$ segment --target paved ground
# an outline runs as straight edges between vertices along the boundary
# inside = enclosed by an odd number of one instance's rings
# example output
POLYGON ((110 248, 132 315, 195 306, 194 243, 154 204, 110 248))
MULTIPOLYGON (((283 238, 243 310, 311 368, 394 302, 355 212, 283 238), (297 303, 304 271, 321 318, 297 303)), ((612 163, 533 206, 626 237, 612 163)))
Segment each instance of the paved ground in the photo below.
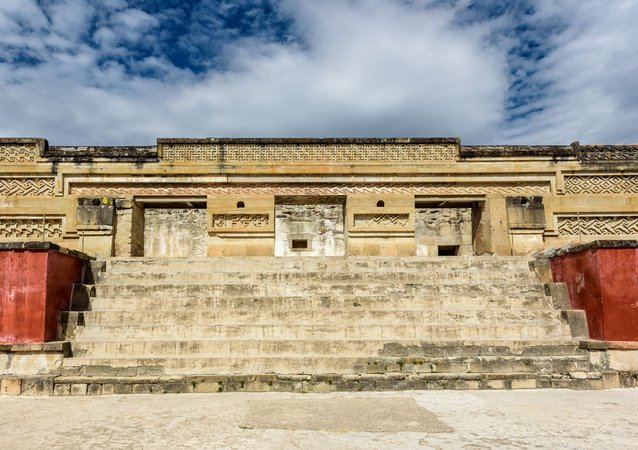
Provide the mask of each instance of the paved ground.
POLYGON ((437 448, 468 449, 491 448, 638 449, 638 389, 595 391, 536 390, 532 391, 452 391, 316 394, 244 393, 42 398, 0 397, 0 449, 158 448, 317 449, 437 448))

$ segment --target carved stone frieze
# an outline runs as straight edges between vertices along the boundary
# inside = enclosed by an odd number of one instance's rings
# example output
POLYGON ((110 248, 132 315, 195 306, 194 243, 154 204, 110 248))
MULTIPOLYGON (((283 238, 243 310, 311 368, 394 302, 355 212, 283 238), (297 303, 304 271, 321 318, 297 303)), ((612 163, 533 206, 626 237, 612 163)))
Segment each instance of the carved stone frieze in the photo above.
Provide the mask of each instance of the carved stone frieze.
POLYGON ((54 196, 55 179, 51 177, 43 178, 25 178, 0 178, 0 196, 54 196))
POLYGON ((63 232, 63 224, 61 218, 54 218, 16 217, 0 217, 0 239, 12 239, 27 240, 58 237, 61 237, 63 232))
POLYGON ((498 194, 505 195, 529 195, 539 193, 550 193, 549 183, 539 182, 530 182, 509 184, 499 183, 367 183, 319 183, 297 184, 253 184, 191 183, 187 184, 166 182, 153 184, 145 183, 79 183, 70 185, 70 194, 83 195, 117 195, 121 194, 138 195, 288 195, 311 195, 315 196, 359 194, 423 194, 446 195, 498 194))
POLYGON ((638 175, 596 175, 594 176, 565 176, 564 186, 567 193, 572 194, 615 194, 638 193, 638 175))
POLYGON ((231 229, 244 228, 259 228, 266 227, 269 223, 269 214, 213 214, 213 228, 227 228, 231 229))
POLYGON ((400 227, 407 227, 409 222, 409 214, 354 214, 354 226, 357 227, 375 228, 400 227))
POLYGON ((567 217, 558 217, 557 220, 559 234, 575 236, 579 235, 596 236, 634 235, 638 234, 638 216, 571 216, 567 217))
POLYGON ((170 162, 230 162, 234 163, 247 162, 291 162, 295 163, 306 162, 358 162, 381 161, 453 161, 456 157, 456 144, 405 144, 389 143, 387 144, 165 144, 161 145, 162 153, 162 160, 170 162))
POLYGON ((17 162, 31 162, 35 161, 38 154, 38 147, 34 144, 25 144, 23 145, 0 145, 0 162, 8 162, 12 163, 17 162))
POLYGON ((638 160, 638 145, 584 145, 578 147, 580 154, 580 158, 583 162, 630 161, 634 161, 638 160))

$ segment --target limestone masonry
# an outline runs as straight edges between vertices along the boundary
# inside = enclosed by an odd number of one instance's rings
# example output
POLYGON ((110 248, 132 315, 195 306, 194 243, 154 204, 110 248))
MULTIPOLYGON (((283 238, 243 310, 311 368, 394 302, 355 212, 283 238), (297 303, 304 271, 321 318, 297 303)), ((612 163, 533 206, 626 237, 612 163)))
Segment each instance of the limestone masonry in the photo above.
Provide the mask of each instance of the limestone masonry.
POLYGON ((342 139, 158 139, 156 147, 52 147, 44 139, 0 138, 0 335, 0 394, 51 395, 242 391, 306 391, 425 389, 606 388, 638 386, 638 322, 636 290, 638 271, 638 145, 500 146, 463 146, 457 138, 342 139), (573 293, 590 295, 583 300, 570 297, 573 293))
POLYGON ((0 143, 0 241, 45 240, 100 256, 311 256, 510 255, 521 255, 571 242, 635 238, 638 233, 638 145, 500 146, 463 146, 457 138, 348 139, 158 139, 155 147, 55 147, 38 138, 1 138, 0 143))

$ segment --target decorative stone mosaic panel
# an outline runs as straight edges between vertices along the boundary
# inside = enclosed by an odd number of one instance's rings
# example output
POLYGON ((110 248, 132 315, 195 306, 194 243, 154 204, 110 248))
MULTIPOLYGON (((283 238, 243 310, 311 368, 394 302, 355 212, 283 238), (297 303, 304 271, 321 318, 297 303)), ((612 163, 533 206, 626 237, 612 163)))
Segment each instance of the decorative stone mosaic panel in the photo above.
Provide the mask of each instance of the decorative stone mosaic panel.
POLYGON ((376 228, 381 229, 389 227, 407 227, 409 220, 409 214, 354 214, 354 226, 359 227, 376 228))
POLYGON ((247 162, 278 162, 282 163, 291 162, 359 162, 382 161, 453 161, 456 157, 456 146, 452 144, 166 144, 161 146, 164 161, 173 162, 230 162, 234 163, 247 162))
POLYGON ((27 218, 17 217, 0 217, 0 239, 33 240, 37 240, 50 238, 61 237, 63 232, 62 218, 37 218, 31 217, 27 218))
POLYGON ((166 183, 157 184, 140 183, 83 183, 71 184, 70 193, 80 195, 116 195, 120 194, 143 195, 223 195, 227 194, 240 195, 309 195, 316 196, 358 194, 419 194, 440 195, 491 194, 514 195, 530 195, 550 192, 549 183, 539 182, 531 182, 511 184, 482 183, 346 183, 270 184, 256 184, 182 183, 166 183))
POLYGON ((269 223, 269 214, 215 214, 213 217, 213 227, 216 228, 242 229, 251 228, 265 228, 269 223))
POLYGON ((558 230, 560 235, 595 235, 599 236, 630 235, 638 235, 638 216, 572 216, 568 217, 557 217, 558 230))
POLYGON ((614 161, 633 161, 638 160, 638 145, 587 145, 579 147, 581 154, 581 160, 585 162, 614 161))
POLYGON ((50 177, 46 178, 0 178, 0 196, 54 196, 55 179, 50 177))
POLYGON ((565 191, 570 194, 615 194, 638 193, 638 176, 634 175, 602 175, 600 176, 566 176, 564 181, 565 191))
POLYGON ((23 145, 0 145, 0 162, 31 162, 35 161, 38 154, 38 148, 33 144, 27 144, 23 145))

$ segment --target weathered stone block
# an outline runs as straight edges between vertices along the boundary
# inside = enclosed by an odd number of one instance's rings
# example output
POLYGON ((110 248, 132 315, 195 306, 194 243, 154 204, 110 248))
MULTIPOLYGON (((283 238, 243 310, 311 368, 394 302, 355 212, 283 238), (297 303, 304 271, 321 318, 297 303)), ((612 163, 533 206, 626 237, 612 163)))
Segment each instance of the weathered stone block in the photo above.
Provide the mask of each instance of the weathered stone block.
POLYGON ((64 383, 60 384, 56 383, 54 386, 53 396, 64 396, 71 395, 71 384, 67 383, 64 383))
POLYGON ((152 385, 147 383, 144 383, 140 384, 133 384, 132 389, 132 393, 135 394, 150 394, 151 392, 151 387, 152 385))
POLYGON ((194 392, 197 393, 213 393, 220 392, 221 388, 220 383, 214 382, 199 382, 201 383, 196 383, 194 387, 194 392))
POLYGON ((22 378, 22 395, 41 396, 48 396, 53 395, 54 386, 54 382, 52 377, 37 377, 33 378, 22 378))
POLYGON ((88 385, 87 391, 87 395, 102 395, 102 384, 98 383, 92 383, 88 385))
POLYGON ((531 378, 533 379, 512 379, 510 385, 512 390, 513 389, 534 389, 537 387, 537 383, 536 379, 531 378))
POLYGON ((105 384, 102 384, 102 395, 111 395, 116 393, 115 390, 115 388, 116 384, 107 383, 103 383, 105 384))
POLYGON ((75 395, 73 396, 81 395, 85 395, 87 394, 88 384, 82 383, 72 383, 71 386, 70 391, 70 395, 75 395))
POLYGON ((116 394, 131 394, 133 390, 133 384, 113 384, 113 393, 116 394))
POLYGON ((21 395, 22 387, 22 380, 19 378, 2 378, 0 381, 0 395, 17 396, 21 395))

